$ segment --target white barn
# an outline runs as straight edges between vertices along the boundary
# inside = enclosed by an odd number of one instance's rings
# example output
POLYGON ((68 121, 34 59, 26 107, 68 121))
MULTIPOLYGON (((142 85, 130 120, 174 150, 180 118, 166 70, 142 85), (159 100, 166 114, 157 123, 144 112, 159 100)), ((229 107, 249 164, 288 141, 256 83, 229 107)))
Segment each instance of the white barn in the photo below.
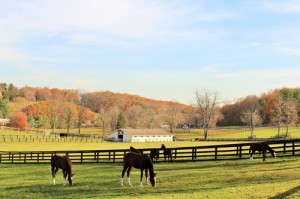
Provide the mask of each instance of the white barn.
POLYGON ((163 129, 119 129, 110 133, 107 137, 110 141, 111 140, 118 142, 169 142, 173 141, 173 134, 163 129))
POLYGON ((4 119, 0 118, 0 126, 4 126, 10 123, 10 119, 4 119))

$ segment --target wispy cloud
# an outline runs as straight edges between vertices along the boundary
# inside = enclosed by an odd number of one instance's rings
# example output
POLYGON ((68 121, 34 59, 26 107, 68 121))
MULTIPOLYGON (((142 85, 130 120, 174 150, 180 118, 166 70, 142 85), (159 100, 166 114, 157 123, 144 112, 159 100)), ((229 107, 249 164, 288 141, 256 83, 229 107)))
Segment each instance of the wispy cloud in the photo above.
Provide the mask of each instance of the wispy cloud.
POLYGON ((283 67, 280 69, 272 69, 252 70, 237 71, 237 72, 232 71, 229 73, 226 72, 215 74, 218 78, 228 78, 255 79, 274 79, 275 82, 276 78, 286 78, 299 77, 300 75, 300 70, 296 68, 293 68, 283 67))
POLYGON ((129 1, 120 0, 100 1, 94 0, 82 1, 66 0, 62 1, 56 0, 51 1, 32 1, 26 3, 22 2, 16 2, 10 3, 20 12, 8 13, 0 21, 5 20, 9 22, 8 30, 24 33, 43 34, 50 36, 54 32, 77 32, 78 34, 86 32, 93 32, 109 35, 119 36, 141 40, 160 40, 163 38, 167 38, 171 35, 183 36, 188 37, 187 33, 196 34, 192 31, 188 31, 188 25, 203 22, 212 22, 225 20, 231 17, 230 12, 222 10, 206 10, 201 8, 196 11, 190 12, 196 8, 180 3, 158 3, 158 1, 139 1, 135 0, 129 1))
POLYGON ((263 2, 259 1, 259 3, 263 5, 264 7, 265 8, 272 11, 281 12, 296 13, 300 13, 300 0, 291 0, 287 1, 277 0, 270 0, 263 2))
POLYGON ((282 48, 278 48, 275 50, 281 54, 283 54, 289 56, 300 56, 300 48, 286 47, 280 47, 282 48))

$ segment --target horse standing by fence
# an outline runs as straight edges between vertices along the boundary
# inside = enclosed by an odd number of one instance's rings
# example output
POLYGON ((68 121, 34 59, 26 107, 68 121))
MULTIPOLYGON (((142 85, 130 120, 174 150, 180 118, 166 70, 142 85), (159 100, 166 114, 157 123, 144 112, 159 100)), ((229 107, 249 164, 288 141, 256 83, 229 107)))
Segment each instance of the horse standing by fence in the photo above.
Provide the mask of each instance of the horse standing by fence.
POLYGON ((165 163, 167 158, 168 160, 168 164, 170 161, 170 159, 172 163, 172 158, 173 150, 171 149, 167 149, 163 143, 161 147, 161 148, 164 152, 164 157, 165 163))
POLYGON ((124 175, 127 169, 127 176, 129 185, 132 186, 130 180, 130 172, 132 168, 133 167, 141 170, 140 181, 140 185, 141 187, 143 186, 142 184, 143 172, 145 169, 146 181, 148 185, 148 169, 149 171, 150 177, 150 181, 153 187, 157 186, 156 185, 156 173, 154 173, 154 169, 152 160, 150 159, 148 155, 143 154, 134 152, 130 152, 125 154, 123 160, 123 167, 121 181, 121 186, 123 186, 124 175))
POLYGON ((150 152, 150 157, 153 162, 159 160, 159 149, 151 149, 150 152))
POLYGON ((254 155, 255 151, 259 151, 259 154, 263 153, 263 160, 264 162, 266 158, 266 154, 268 150, 271 154, 273 158, 277 158, 276 157, 275 149, 274 151, 267 143, 263 142, 261 143, 253 143, 251 144, 249 149, 250 159, 253 160, 253 153, 254 155))
POLYGON ((69 185, 72 185, 73 183, 73 178, 74 174, 72 172, 72 165, 71 160, 68 156, 64 156, 54 155, 51 159, 51 167, 52 175, 53 185, 55 185, 55 176, 58 170, 58 169, 62 169, 64 181, 63 186, 67 185, 66 184, 66 177, 68 176, 69 185))

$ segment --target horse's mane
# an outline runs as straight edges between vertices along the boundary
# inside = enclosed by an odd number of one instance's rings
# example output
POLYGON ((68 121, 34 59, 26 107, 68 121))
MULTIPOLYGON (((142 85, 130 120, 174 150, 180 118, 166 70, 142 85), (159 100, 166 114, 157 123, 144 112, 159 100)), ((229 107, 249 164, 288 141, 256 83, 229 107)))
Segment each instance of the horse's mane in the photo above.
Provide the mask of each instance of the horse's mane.
POLYGON ((67 160, 67 164, 69 168, 70 174, 72 174, 72 164, 70 158, 67 156, 65 156, 67 160))

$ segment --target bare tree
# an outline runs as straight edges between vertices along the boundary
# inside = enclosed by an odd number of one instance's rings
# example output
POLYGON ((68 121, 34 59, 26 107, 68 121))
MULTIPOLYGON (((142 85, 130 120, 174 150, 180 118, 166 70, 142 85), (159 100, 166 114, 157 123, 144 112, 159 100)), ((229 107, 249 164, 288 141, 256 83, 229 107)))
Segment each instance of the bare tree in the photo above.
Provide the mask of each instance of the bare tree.
POLYGON ((145 110, 145 113, 144 111, 142 115, 143 121, 143 126, 144 126, 149 129, 153 129, 157 124, 157 115, 156 115, 154 110, 149 108, 145 110))
POLYGON ((279 139, 282 123, 283 123, 284 113, 284 104, 283 95, 280 93, 276 95, 274 99, 274 106, 271 117, 271 121, 277 124, 278 137, 279 139))
POLYGON ((177 125, 178 122, 180 118, 180 110, 179 106, 177 102, 170 102, 166 110, 165 111, 165 119, 166 123, 170 126, 170 132, 173 133, 174 133, 174 129, 177 125))
POLYGON ((132 105, 130 109, 128 115, 128 123, 131 128, 137 128, 139 123, 139 119, 140 119, 143 112, 144 111, 142 106, 140 105, 132 105))
POLYGON ((78 134, 82 133, 81 132, 81 128, 83 120, 84 113, 86 110, 87 109, 86 104, 86 99, 84 94, 86 93, 83 92, 78 90, 77 93, 77 99, 76 103, 77 107, 78 119, 77 125, 78 129, 78 134))
POLYGON ((243 100, 246 108, 245 111, 242 112, 241 118, 240 118, 242 122, 247 124, 249 126, 250 130, 250 136, 252 139, 254 131, 254 130, 257 125, 262 123, 262 119, 260 113, 260 108, 259 99, 255 96, 249 96, 243 100))
POLYGON ((58 118, 61 112, 61 106, 62 108, 61 103, 62 103, 60 99, 56 96, 52 94, 50 99, 49 102, 49 115, 50 123, 52 130, 52 132, 54 132, 56 127, 56 124, 58 120, 58 118))
POLYGON ((298 115, 297 104, 296 100, 292 99, 288 99, 284 101, 284 118, 283 120, 286 127, 286 137, 288 136, 289 126, 297 123, 299 118, 298 115))
POLYGON ((99 112, 99 118, 102 128, 103 135, 104 137, 105 129, 105 128, 109 120, 108 117, 109 110, 112 109, 113 105, 114 105, 113 102, 114 100, 109 98, 105 96, 103 96, 99 101, 98 114, 99 112))
POLYGON ((250 130, 250 137, 253 138, 254 128, 255 130, 256 125, 261 124, 262 120, 261 116, 260 116, 259 112, 255 107, 254 109, 253 107, 248 109, 244 112, 243 113, 241 117, 241 121, 245 123, 249 126, 250 130))
POLYGON ((208 131, 209 127, 214 126, 218 120, 217 117, 219 109, 217 109, 218 104, 220 104, 219 94, 217 92, 213 93, 209 92, 210 91, 203 89, 205 90, 201 91, 201 92, 197 90, 195 93, 196 97, 196 101, 198 109, 199 118, 201 123, 204 130, 204 139, 207 140, 208 138, 208 131))

